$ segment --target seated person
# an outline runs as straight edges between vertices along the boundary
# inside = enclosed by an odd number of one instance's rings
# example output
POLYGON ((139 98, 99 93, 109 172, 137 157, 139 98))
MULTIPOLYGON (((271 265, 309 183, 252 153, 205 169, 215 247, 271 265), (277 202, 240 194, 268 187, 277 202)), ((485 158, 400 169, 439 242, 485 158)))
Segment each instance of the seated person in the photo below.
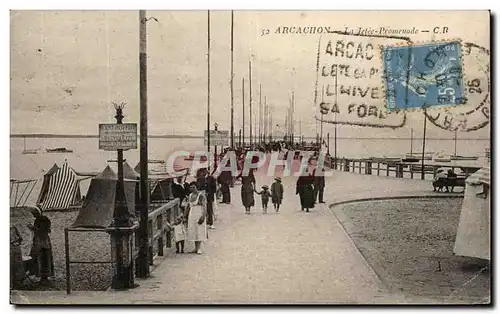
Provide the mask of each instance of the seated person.
POLYGON ((448 178, 457 178, 457 174, 454 173, 452 169, 449 169, 447 175, 448 178))

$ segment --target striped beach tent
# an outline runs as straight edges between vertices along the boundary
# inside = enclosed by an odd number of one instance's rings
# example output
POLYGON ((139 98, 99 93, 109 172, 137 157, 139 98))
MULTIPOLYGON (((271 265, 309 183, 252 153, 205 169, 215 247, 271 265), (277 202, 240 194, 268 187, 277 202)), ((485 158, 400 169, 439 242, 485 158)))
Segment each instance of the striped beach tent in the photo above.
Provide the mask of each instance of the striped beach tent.
POLYGON ((41 189, 39 195, 37 199, 36 204, 40 204, 43 203, 44 199, 46 198, 49 186, 50 180, 52 175, 57 172, 60 168, 58 167, 56 163, 54 163, 54 164, 43 176, 43 181, 41 189))
POLYGON ((54 209, 65 209, 79 202, 81 198, 79 183, 75 171, 65 162, 61 167, 51 174, 48 180, 48 187, 45 192, 43 189, 41 193, 46 193, 46 194, 40 204, 41 210, 54 209))

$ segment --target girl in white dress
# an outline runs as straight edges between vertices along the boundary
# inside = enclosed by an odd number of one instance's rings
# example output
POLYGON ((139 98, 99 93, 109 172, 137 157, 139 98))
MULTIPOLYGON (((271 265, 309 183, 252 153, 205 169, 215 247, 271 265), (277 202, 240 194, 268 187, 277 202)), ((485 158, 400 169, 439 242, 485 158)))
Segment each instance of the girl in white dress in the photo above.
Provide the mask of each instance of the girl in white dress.
POLYGON ((194 253, 201 254, 201 243, 207 240, 208 234, 207 235, 206 214, 207 214, 206 207, 206 198, 205 194, 201 191, 199 191, 196 185, 196 182, 192 182, 190 185, 191 194, 188 197, 188 206, 186 206, 186 211, 185 215, 188 221, 187 236, 187 241, 194 241, 195 245, 195 249, 191 252, 194 253))
POLYGON ((183 220, 183 216, 179 216, 175 221, 175 223, 173 227, 175 243, 176 243, 176 253, 184 253, 184 245, 186 237, 186 228, 183 220))

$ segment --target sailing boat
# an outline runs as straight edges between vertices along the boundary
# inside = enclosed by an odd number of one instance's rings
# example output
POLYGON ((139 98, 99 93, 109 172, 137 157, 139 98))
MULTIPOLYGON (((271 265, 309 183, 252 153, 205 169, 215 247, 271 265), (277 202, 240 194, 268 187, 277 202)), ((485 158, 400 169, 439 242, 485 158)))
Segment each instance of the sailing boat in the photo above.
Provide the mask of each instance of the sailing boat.
MULTIPOLYGON (((413 128, 411 129, 410 148, 410 153, 406 153, 404 161, 407 162, 417 162, 421 160, 422 158, 422 153, 420 152, 413 152, 413 128)), ((424 156, 424 160, 432 160, 432 155, 435 153, 431 152, 425 152, 424 156)))
POLYGON ((469 156, 457 155, 457 132, 455 129, 454 147, 454 154, 450 156, 450 159, 453 160, 477 160, 478 158, 478 156, 469 156))
POLYGON ((22 152, 22 154, 37 154, 38 149, 26 149, 26 137, 24 137, 24 148, 22 152))

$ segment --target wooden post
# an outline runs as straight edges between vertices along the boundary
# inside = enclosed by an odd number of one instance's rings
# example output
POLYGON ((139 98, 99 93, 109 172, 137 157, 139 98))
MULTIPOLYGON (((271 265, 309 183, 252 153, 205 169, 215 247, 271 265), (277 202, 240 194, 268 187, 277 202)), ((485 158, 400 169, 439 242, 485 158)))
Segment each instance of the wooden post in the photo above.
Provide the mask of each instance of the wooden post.
POLYGON ((140 9, 139 14, 139 21, 140 25, 139 34, 140 47, 139 52, 140 77, 139 81, 140 89, 140 194, 141 204, 140 217, 139 236, 140 240, 139 267, 138 277, 144 278, 149 277, 150 273, 147 258, 148 252, 147 250, 148 236, 147 222, 149 209, 149 198, 148 163, 148 128, 147 105, 147 25, 146 11, 140 9))
POLYGON ((250 112, 249 117, 250 123, 249 127, 250 145, 251 147, 253 142, 252 133, 252 80, 251 65, 251 61, 249 61, 249 108, 250 112))
POLYGON ((242 121, 243 119, 242 125, 243 123, 242 130, 242 148, 245 144, 245 90, 244 77, 242 77, 242 121))
POLYGON ((234 43, 233 45, 234 39, 234 12, 235 11, 231 10, 231 77, 230 81, 231 103, 231 124, 230 128, 231 136, 231 141, 230 143, 232 148, 234 149, 234 140, 235 136, 234 127, 234 43))
POLYGON ((163 225, 163 214, 161 214, 156 217, 157 221, 157 230, 160 230, 161 232, 161 233, 158 239, 158 256, 163 256, 164 254, 164 237, 165 235, 163 231, 164 230, 163 225))
POLYGON ((377 176, 381 175, 380 174, 380 162, 378 162, 377 165, 377 176))
POLYGON ((422 166, 421 179, 424 180, 425 180, 425 150, 426 132, 426 124, 427 118, 426 113, 426 109, 424 109, 424 116, 423 114, 424 120, 423 140, 422 149, 422 163, 421 161, 422 166))
POLYGON ((71 293, 71 281, 70 262, 69 239, 68 230, 69 229, 65 228, 64 227, 65 247, 66 267, 66 293, 69 294, 71 293))

